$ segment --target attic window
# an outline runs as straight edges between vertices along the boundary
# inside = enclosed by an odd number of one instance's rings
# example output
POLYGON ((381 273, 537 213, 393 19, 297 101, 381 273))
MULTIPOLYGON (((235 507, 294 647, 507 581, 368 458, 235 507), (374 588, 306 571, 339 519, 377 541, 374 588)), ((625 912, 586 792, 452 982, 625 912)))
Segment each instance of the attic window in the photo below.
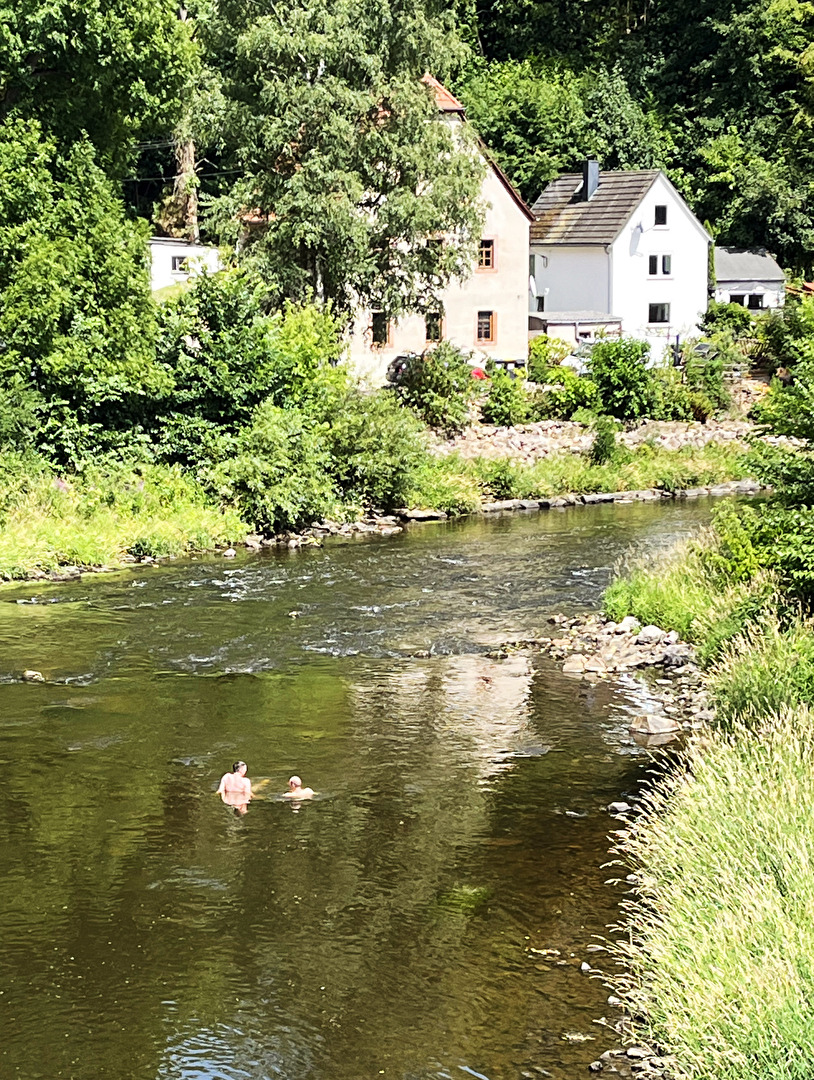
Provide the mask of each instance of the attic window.
POLYGON ((654 226, 667 226, 667 205, 655 205, 654 222, 654 226))

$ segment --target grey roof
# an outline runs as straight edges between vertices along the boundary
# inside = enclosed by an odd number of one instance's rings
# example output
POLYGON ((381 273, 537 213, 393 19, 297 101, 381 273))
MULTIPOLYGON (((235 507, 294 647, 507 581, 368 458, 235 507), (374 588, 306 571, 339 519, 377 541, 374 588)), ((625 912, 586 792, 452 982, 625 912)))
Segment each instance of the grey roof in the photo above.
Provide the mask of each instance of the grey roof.
POLYGON ((775 260, 764 249, 746 250, 715 246, 714 253, 715 276, 717 282, 742 287, 748 292, 752 286, 772 284, 780 286, 785 282, 785 276, 783 271, 775 260))
POLYGON ((531 226, 530 234, 532 242, 595 245, 612 243, 616 238, 658 176, 659 170, 649 170, 600 172, 599 185, 589 202, 581 201, 582 174, 563 174, 549 184, 531 208, 536 220, 531 226))
POLYGON ((622 322, 621 318, 611 314, 596 311, 584 310, 577 310, 573 311, 551 311, 531 313, 542 322, 561 324, 622 322))

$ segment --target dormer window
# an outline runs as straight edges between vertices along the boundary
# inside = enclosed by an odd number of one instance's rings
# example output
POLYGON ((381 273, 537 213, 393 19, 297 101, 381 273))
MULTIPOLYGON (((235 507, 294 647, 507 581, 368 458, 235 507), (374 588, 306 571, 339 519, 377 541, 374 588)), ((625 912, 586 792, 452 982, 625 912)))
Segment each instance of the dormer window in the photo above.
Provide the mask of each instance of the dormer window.
POLYGON ((658 227, 662 227, 667 225, 667 205, 655 205, 654 221, 654 225, 658 227))

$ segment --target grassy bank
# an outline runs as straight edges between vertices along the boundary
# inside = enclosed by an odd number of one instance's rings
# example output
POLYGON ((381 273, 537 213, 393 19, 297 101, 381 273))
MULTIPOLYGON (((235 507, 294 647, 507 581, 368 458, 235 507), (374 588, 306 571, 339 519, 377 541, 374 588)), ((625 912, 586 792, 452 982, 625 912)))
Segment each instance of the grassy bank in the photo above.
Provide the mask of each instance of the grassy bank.
MULTIPOLYGON (((310 493, 324 487, 325 499, 302 507, 302 485, 293 485, 299 463, 294 462, 294 473, 259 471, 248 498, 243 491, 214 481, 203 485, 179 467, 158 464, 101 468, 87 466, 80 472, 64 476, 35 457, 22 458, 6 455, 0 461, 4 495, 0 507, 0 578, 15 579, 73 564, 85 568, 119 564, 124 557, 173 556, 237 542, 275 516, 297 512, 307 521, 326 512, 345 521, 360 517, 365 499, 344 497, 325 471, 312 470, 310 493), (275 511, 258 522, 252 512, 272 505, 275 511)), ((507 461, 434 458, 414 447, 404 492, 407 505, 463 513, 476 511, 484 499, 542 497, 573 492, 616 491, 655 487, 671 490, 716 483, 743 475, 736 447, 711 446, 672 451, 644 447, 616 463, 597 466, 578 455, 560 454, 529 468, 507 461)), ((375 488, 377 458, 370 466, 365 491, 375 488)))
POLYGON ((638 872, 639 889, 626 914, 626 934, 618 949, 625 973, 616 978, 618 993, 626 1000, 639 1038, 674 1058, 668 1075, 695 1080, 808 1080, 814 1072, 814 766, 814 632, 788 587, 745 536, 737 538, 738 519, 723 515, 712 530, 664 555, 657 563, 629 565, 606 592, 605 609, 615 618, 628 614, 678 630, 697 644, 717 716, 712 730, 703 734, 647 799, 644 815, 622 842, 622 852, 638 872))

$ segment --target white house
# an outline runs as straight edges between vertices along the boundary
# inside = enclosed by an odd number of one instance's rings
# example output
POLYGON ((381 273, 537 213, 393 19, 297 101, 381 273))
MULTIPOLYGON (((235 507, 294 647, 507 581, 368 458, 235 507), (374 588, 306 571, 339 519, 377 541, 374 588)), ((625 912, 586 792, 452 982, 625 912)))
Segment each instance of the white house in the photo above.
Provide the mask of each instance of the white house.
MULTIPOLYGON (((382 312, 361 311, 356 314, 350 344, 351 361, 359 372, 382 382, 390 360, 403 353, 421 353, 442 339, 473 352, 478 359, 525 360, 528 352, 528 270, 529 230, 533 214, 500 168, 491 160, 484 146, 481 150, 487 167, 481 195, 486 208, 485 221, 476 264, 467 280, 451 282, 443 294, 443 311, 403 317, 396 322, 388 321, 382 312)), ((453 125, 465 123, 464 107, 436 80, 426 75, 425 80, 434 90, 437 103, 445 121, 453 125)))
MULTIPOLYGON (((710 236, 661 170, 614 171, 600 172, 597 161, 586 161, 581 174, 563 174, 548 185, 532 208, 535 218, 530 235, 530 329, 541 329, 541 320, 567 314, 562 323, 577 324, 576 315, 589 313, 595 327, 601 326, 601 315, 625 334, 649 341, 652 355, 657 360, 668 342, 696 332, 699 319, 707 309, 710 236)), ((582 325, 575 335, 589 341, 595 334, 590 325, 582 325)))
POLYGON ((219 251, 215 247, 187 242, 179 239, 152 237, 149 241, 151 264, 151 287, 153 291, 182 282, 200 273, 203 267, 210 273, 214 273, 221 269, 219 251))
POLYGON ((724 303, 737 303, 754 310, 784 306, 785 298, 785 274, 776 261, 763 249, 753 251, 716 246, 714 250, 715 281, 713 295, 716 301, 724 303))

